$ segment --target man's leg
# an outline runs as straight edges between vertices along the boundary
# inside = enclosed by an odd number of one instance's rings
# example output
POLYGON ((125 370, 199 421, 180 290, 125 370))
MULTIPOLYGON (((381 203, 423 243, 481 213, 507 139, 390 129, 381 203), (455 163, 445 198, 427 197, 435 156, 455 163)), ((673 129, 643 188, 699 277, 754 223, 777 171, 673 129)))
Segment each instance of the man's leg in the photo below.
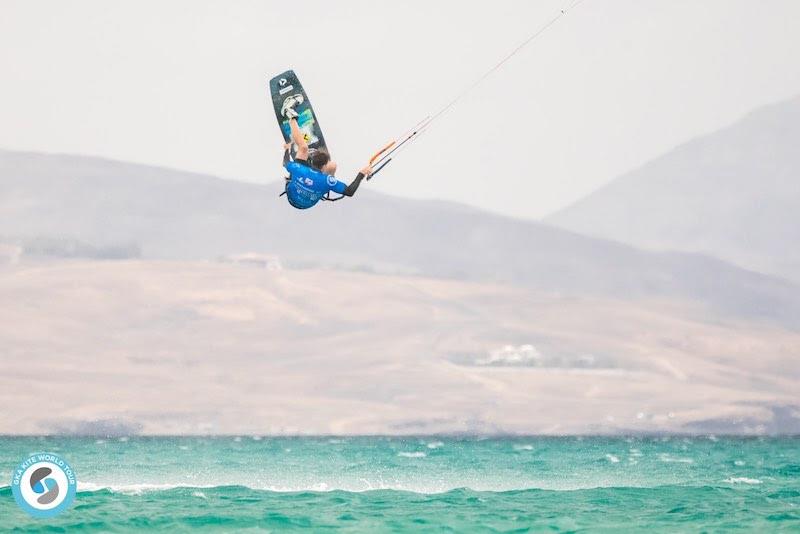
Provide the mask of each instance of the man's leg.
POLYGON ((302 148, 308 149, 304 136, 300 129, 296 117, 289 120, 292 141, 297 147, 299 151, 302 148))
POLYGON ((289 123, 292 142, 296 145, 297 149, 294 159, 307 159, 308 153, 308 146, 303 134, 300 130, 297 120, 298 114, 294 107, 304 101, 302 94, 298 94, 287 97, 283 105, 281 112, 283 116, 287 118, 289 123))
POLYGON ((295 160, 308 160, 309 148, 303 134, 299 128, 296 118, 291 118, 289 122, 291 133, 292 142, 296 145, 296 151, 294 157, 295 160))

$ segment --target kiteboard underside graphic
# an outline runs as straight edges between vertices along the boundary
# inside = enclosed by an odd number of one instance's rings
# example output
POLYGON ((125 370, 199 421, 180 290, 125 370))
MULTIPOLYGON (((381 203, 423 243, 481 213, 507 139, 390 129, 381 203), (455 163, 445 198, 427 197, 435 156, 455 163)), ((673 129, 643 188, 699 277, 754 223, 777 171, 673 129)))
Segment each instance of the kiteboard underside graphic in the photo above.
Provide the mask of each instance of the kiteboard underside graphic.
MULTIPOLYGON (((294 108, 298 113, 298 125, 311 151, 323 149, 327 151, 326 144, 308 96, 293 70, 289 70, 272 78, 269 84, 274 111, 285 142, 289 142, 291 137, 289 123, 281 114, 281 108, 286 98, 295 95, 303 95, 303 103, 294 108)), ((296 152, 296 148, 293 144, 292 155, 296 152)))

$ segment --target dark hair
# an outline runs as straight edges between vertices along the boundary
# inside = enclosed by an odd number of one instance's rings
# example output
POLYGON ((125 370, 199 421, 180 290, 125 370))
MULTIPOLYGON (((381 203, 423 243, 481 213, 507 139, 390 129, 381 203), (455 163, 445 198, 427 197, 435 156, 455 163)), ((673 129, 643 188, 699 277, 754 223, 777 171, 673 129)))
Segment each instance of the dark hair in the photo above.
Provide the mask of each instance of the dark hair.
POLYGON ((330 157, 328 153, 322 150, 316 150, 311 154, 310 158, 310 162, 313 167, 320 170, 330 161, 330 157))

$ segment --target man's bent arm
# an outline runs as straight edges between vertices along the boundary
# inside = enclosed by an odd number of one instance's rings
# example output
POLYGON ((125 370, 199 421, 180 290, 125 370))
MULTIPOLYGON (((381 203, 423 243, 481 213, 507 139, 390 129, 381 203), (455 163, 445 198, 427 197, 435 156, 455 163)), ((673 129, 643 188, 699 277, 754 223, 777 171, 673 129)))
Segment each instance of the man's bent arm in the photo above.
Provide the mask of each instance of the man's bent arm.
POLYGON ((352 197, 360 185, 361 181, 366 177, 362 172, 359 172, 356 177, 345 189, 343 193, 345 196, 352 197))
POLYGON ((348 185, 343 193, 345 196, 352 197, 360 185, 361 181, 368 176, 372 174, 372 169, 369 165, 360 171, 357 175, 355 179, 348 185))

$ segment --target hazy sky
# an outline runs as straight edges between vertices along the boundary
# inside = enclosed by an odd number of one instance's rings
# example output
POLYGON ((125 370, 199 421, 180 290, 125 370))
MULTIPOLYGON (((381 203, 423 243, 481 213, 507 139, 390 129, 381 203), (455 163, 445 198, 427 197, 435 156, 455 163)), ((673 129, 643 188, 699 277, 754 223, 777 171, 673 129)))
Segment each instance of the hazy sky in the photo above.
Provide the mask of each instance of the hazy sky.
MULTIPOLYGON (((340 162, 339 177, 348 180, 373 150, 445 103, 570 2, 553 0, 473 2, 402 1, 398 2, 308 0, 301 3, 269 1, 0 1, 0 147, 96 155, 210 173, 225 177, 263 182, 280 178, 281 139, 267 94, 267 79, 287 68, 295 69, 309 92, 334 157, 340 162)), ((793 0, 587 0, 454 108, 367 187, 397 195, 455 200, 516 216, 540 217, 587 193, 620 174, 690 138, 731 123, 752 108, 800 94, 800 2, 793 0)))

